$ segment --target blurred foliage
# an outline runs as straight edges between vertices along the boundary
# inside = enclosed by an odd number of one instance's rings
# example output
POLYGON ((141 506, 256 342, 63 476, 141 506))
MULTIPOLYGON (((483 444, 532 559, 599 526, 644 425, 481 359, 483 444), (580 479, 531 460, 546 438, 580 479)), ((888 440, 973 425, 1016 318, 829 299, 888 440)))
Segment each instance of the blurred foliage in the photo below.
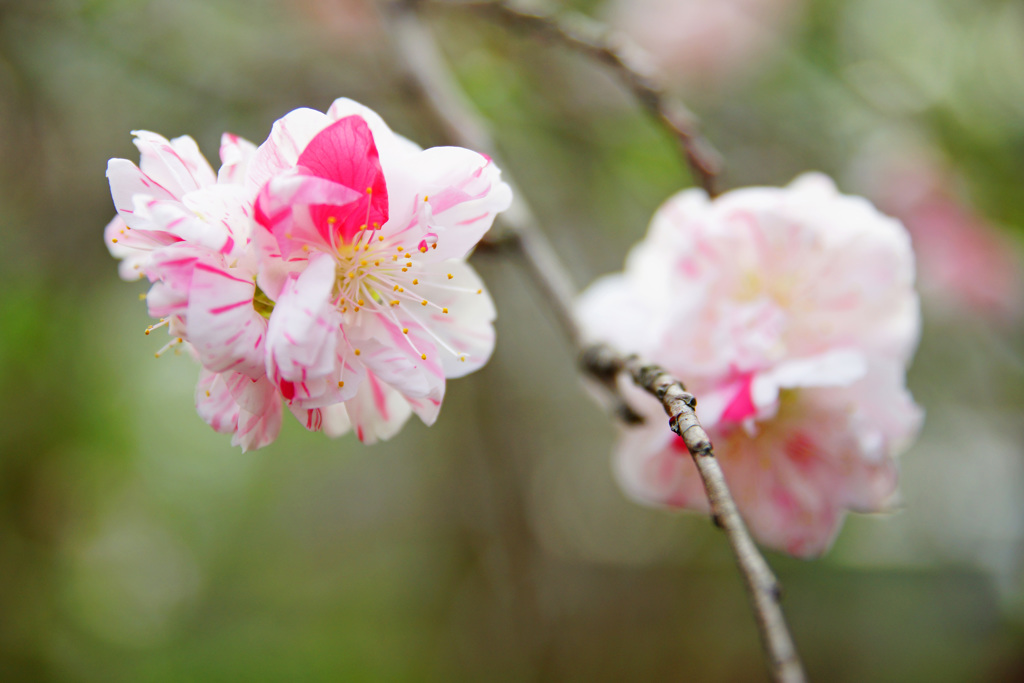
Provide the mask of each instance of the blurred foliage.
MULTIPOLYGON (((116 681, 762 680, 764 670, 745 596, 723 539, 704 519, 636 507, 618 492, 607 464, 615 430, 579 387, 572 355, 528 279, 496 253, 474 257, 501 311, 496 357, 483 372, 452 384, 437 426, 408 425, 394 441, 367 450, 350 438, 330 441, 290 423, 273 447, 242 456, 202 423, 191 408, 196 369, 186 356, 155 360, 139 286, 120 283, 99 236, 112 211, 103 170, 108 157, 136 158, 128 130, 193 135, 212 159, 223 129, 262 141, 274 119, 299 105, 323 109, 343 94, 375 107, 400 131, 424 143, 439 143, 397 72, 373 8, 355 0, 0 0, 0 672, 3 681, 116 681)), ((1019 320, 1000 324, 963 312, 949 318, 925 300, 926 329, 910 385, 930 413, 924 436, 903 461, 903 511, 895 516, 850 519, 833 553, 812 564, 771 556, 787 589, 787 610, 812 679, 835 681, 1015 681, 1024 677, 1022 354, 1019 320)), ((852 164, 881 132, 908 131, 929 143, 956 171, 963 197, 1010 234, 1024 228, 1024 10, 1010 0, 822 0, 807 3, 802 24, 755 75, 709 90, 681 92, 728 163, 727 184, 785 183, 808 167, 828 171, 856 190, 852 164)), ((493 126, 508 165, 580 284, 619 266, 656 206, 688 181, 671 144, 599 66, 451 9, 429 13, 462 83, 493 126)), ((603 3, 580 0, 571 7, 605 17, 603 3)))

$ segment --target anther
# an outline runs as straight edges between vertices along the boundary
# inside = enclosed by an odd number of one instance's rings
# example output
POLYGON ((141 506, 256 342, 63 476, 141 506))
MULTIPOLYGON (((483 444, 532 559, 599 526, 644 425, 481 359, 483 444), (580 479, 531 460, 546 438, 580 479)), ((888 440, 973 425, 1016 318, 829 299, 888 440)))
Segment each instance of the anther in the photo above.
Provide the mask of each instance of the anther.
POLYGON ((384 237, 383 235, 379 235, 378 238, 379 241, 382 242, 383 242, 385 238, 384 237))
POLYGON ((425 353, 421 354, 421 356, 422 361, 427 359, 427 355, 425 353))
POLYGON ((359 349, 354 349, 354 353, 356 356, 360 356, 361 354, 361 350, 359 349))
POLYGON ((400 305, 400 301, 397 299, 395 299, 390 302, 391 307, 392 306, 396 306, 400 305))
POLYGON ((424 299, 424 300, 421 301, 421 305, 425 307, 426 306, 428 305, 428 301, 424 299))
POLYGON ((398 246, 397 249, 398 252, 400 252, 404 250, 404 247, 402 246, 398 246))
POLYGON ((116 238, 112 238, 112 242, 115 243, 119 242, 118 241, 118 239, 116 238))
POLYGON ((450 280, 454 278, 453 274, 449 273, 448 272, 447 277, 450 280))
POLYGON ((443 308, 441 313, 448 314, 448 308, 443 308))
POLYGON ((403 334, 408 334, 409 332, 409 328, 403 328, 402 330, 403 334))
POLYGON ((422 253, 426 253, 428 249, 427 248, 425 245, 419 248, 419 251, 422 253))
POLYGON ((330 216, 326 219, 329 224, 333 224, 337 222, 337 218, 334 216, 330 216))
POLYGON ((360 266, 364 267, 368 265, 368 262, 365 260, 360 260, 360 266))
POLYGON ((363 299, 359 299, 356 303, 360 306, 364 306, 365 303, 363 299))
POLYGON ((400 286, 396 284, 396 285, 393 286, 393 291, 399 291, 400 287, 400 286))
POLYGON ((416 279, 414 278, 412 282, 413 285, 417 285, 419 284, 418 279, 416 279))
POLYGON ((344 387, 345 382, 343 381, 339 381, 338 383, 338 387, 340 388, 344 387))

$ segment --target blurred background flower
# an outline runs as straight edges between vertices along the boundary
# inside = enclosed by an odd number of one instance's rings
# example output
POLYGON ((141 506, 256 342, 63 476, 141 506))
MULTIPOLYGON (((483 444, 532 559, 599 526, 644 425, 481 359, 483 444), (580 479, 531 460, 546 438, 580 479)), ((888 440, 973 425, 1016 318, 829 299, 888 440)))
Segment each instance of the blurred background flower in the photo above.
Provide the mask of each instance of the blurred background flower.
MULTIPOLYGON (((391 442, 367 449, 352 439, 330 441, 290 424, 273 447, 242 455, 204 425, 191 406, 195 368, 185 356, 154 359, 144 304, 119 279, 100 237, 113 211, 103 171, 108 157, 133 157, 129 129, 194 135, 206 156, 215 156, 222 130, 262 141, 272 121, 299 105, 323 109, 341 94, 373 106, 397 130, 427 145, 442 142, 400 78, 373 6, 351 0, 0 0, 0 521, 0 670, 5 681, 639 680, 661 678, 725 681, 763 680, 763 664, 743 591, 722 536, 703 518, 644 509, 627 501, 610 475, 614 428, 580 392, 574 358, 537 295, 514 265, 491 253, 472 258, 499 305, 498 345, 488 368, 452 386, 436 426, 411 425, 391 442)), ((850 518, 831 553, 813 564, 770 555, 787 589, 786 608, 812 679, 842 681, 1015 681, 1024 675, 1024 449, 1021 320, 940 294, 924 298, 924 335, 908 383, 929 414, 919 443, 901 458, 903 509, 892 516, 850 518)), ((726 185, 781 184, 809 168, 828 172, 845 192, 864 192, 912 225, 910 202, 996 240, 1006 284, 986 289, 1013 303, 1020 270, 1011 259, 1024 226, 1024 8, 1013 2, 824 0, 802 4, 772 44, 771 58, 750 55, 738 81, 683 91, 728 163, 726 185), (908 160, 922 159, 935 181, 918 199, 871 184, 908 160), (921 150, 886 162, 879 148, 921 150)), ((452 9, 428 14, 461 81, 495 129, 508 172, 529 196, 579 284, 617 268, 661 201, 690 182, 669 141, 598 66, 452 9)), ((602 18, 616 15, 611 4, 577 0, 565 6, 602 18)), ((966 268, 960 294, 997 267, 966 268)), ((955 266, 967 245, 943 257, 955 266)))

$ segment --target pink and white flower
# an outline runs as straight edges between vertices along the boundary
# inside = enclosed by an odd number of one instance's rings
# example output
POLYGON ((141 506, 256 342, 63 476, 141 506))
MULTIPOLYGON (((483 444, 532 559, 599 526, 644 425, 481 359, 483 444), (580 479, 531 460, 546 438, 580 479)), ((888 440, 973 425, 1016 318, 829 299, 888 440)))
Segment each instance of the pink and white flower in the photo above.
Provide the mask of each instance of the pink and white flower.
POLYGON ((310 428, 339 432, 350 424, 361 440, 369 442, 389 436, 413 412, 429 425, 437 418, 447 378, 462 376, 484 365, 494 346, 494 305, 465 258, 512 198, 490 158, 459 147, 422 149, 392 132, 374 112, 350 100, 340 99, 325 114, 307 109, 295 110, 276 123, 268 140, 256 152, 247 183, 260 188, 255 207, 260 255, 259 286, 274 302, 267 338, 266 371, 294 412, 310 428), (324 414, 325 407, 345 405, 344 415, 336 407, 324 414))
MULTIPOLYGON (((647 238, 631 251, 624 273, 599 279, 581 298, 577 314, 588 336, 649 357, 680 377, 699 398, 698 416, 716 444, 716 453, 746 521, 760 541, 800 557, 820 554, 830 546, 846 510, 883 510, 896 488, 895 456, 911 442, 923 416, 905 388, 904 374, 919 338, 919 302, 913 287, 914 265, 908 234, 898 222, 879 214, 866 200, 839 194, 828 177, 807 174, 786 188, 749 188, 730 192, 712 201, 700 190, 687 190, 673 197, 655 214, 647 238)), ((623 387, 639 410, 649 417, 645 427, 627 431, 618 446, 617 471, 626 491, 643 502, 699 510, 708 508, 695 467, 677 437, 667 430, 659 404, 629 385, 623 387)))
POLYGON ((325 114, 307 109, 293 111, 275 124, 270 137, 260 148, 229 134, 223 137, 220 171, 215 174, 190 137, 168 140, 149 132, 135 133, 142 161, 110 160, 108 174, 118 215, 108 226, 104 237, 126 280, 146 276, 153 284, 146 298, 150 312, 173 336, 166 348, 184 343, 203 367, 195 399, 198 412, 215 430, 234 434, 233 444, 256 449, 276 439, 285 404, 306 428, 334 436, 353 429, 365 443, 392 436, 413 412, 429 425, 437 418, 447 378, 462 376, 484 365, 493 349, 495 311, 482 283, 465 258, 512 196, 489 158, 461 148, 422 149, 394 133, 369 109, 342 98, 325 114))

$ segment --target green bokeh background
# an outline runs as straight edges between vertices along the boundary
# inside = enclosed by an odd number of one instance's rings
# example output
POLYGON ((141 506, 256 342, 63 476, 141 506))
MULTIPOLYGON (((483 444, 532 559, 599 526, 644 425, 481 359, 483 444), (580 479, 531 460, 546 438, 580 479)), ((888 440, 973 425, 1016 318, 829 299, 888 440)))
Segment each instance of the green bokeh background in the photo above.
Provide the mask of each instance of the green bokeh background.
MULTIPOLYGON (((379 110, 395 129, 427 145, 440 142, 399 76, 372 7, 352 0, 0 0, 0 681, 118 682, 764 680, 764 667, 745 595, 723 537, 702 518, 640 508, 617 491, 608 462, 616 430, 584 390, 546 303, 524 273, 499 253, 473 257, 499 306, 497 353, 483 372, 451 384, 439 422, 429 429, 411 421, 394 440, 367 449, 350 436, 333 442, 288 420, 275 445, 242 455, 200 421, 191 403, 197 369, 187 356, 152 358, 161 341, 145 336, 144 284, 121 283, 100 236, 113 211, 103 171, 108 157, 137 158, 128 131, 142 127, 169 136, 191 134, 212 160, 224 129, 261 142, 275 119, 299 105, 325 109, 336 96, 349 96, 379 110)), ((850 519, 831 554, 811 563, 768 554, 786 587, 786 609, 812 679, 822 681, 1014 681, 1024 679, 1024 442, 1021 322, 948 311, 925 299, 925 332, 909 385, 929 413, 925 433, 903 460, 903 510, 891 515, 850 519)), ((957 169, 964 199, 1011 236, 1024 227, 1024 10, 1018 2, 990 0, 813 0, 783 52, 742 82, 686 95, 728 164, 726 184, 783 184, 807 168, 827 171, 849 190, 851 162, 879 130, 909 131, 930 141, 957 169)), ((669 141, 597 65, 450 9, 429 14, 460 79, 493 128, 506 163, 580 285, 619 266, 659 202, 690 182, 669 141)), ((573 9, 603 16, 600 3, 573 2, 573 9)))

